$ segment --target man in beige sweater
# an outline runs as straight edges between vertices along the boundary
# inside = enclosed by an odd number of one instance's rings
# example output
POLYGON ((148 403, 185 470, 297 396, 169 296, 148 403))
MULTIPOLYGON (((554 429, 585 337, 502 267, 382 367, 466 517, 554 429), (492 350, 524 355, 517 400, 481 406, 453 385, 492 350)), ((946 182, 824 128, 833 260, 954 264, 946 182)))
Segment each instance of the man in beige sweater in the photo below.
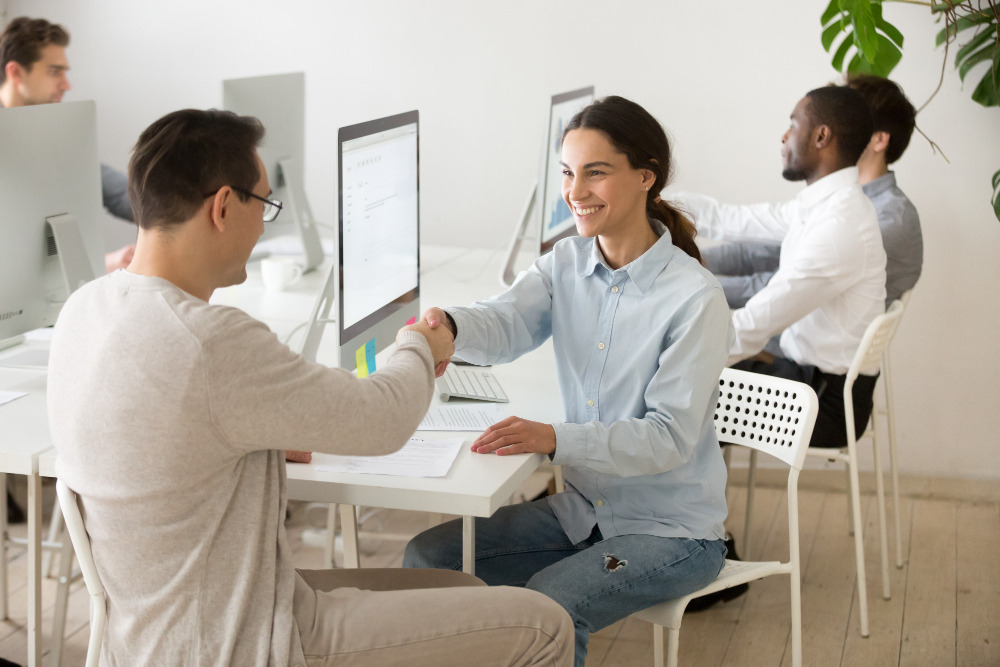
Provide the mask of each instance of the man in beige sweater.
POLYGON ((454 350, 449 330, 420 323, 400 330, 392 358, 368 379, 306 361, 279 342, 266 326, 238 310, 209 304, 214 289, 244 281, 248 253, 281 206, 271 201, 267 175, 256 149, 264 133, 258 121, 226 112, 186 110, 166 115, 141 134, 130 163, 129 191, 140 228, 135 256, 130 266, 84 286, 65 303, 51 348, 48 391, 51 429, 59 455, 56 472, 81 498, 96 563, 106 589, 109 617, 102 650, 106 664, 290 665, 359 664, 569 664, 572 658, 572 627, 564 610, 530 590, 488 588, 460 573, 392 570, 297 571, 293 567, 283 522, 287 504, 284 448, 374 456, 398 450, 413 432, 431 400, 434 374, 454 350))

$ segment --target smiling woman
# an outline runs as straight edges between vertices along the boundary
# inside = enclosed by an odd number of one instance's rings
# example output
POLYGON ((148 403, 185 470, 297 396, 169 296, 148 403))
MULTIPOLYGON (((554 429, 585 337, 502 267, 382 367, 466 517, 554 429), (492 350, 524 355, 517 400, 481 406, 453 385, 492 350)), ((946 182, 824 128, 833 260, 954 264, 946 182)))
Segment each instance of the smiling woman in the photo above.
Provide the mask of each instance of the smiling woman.
MULTIPOLYGON (((608 97, 587 106, 568 123, 562 147, 563 196, 573 213, 580 236, 563 239, 518 278, 507 292, 467 308, 431 309, 423 316, 428 323, 446 323, 456 335, 456 354, 475 364, 509 362, 552 337, 567 422, 547 425, 513 416, 487 429, 471 446, 479 454, 545 453, 563 467, 567 491, 535 502, 504 507, 489 519, 476 521, 476 574, 489 584, 522 586, 545 593, 565 608, 575 623, 575 663, 584 665, 590 633, 658 602, 687 594, 714 579, 724 561, 725 470, 712 422, 719 377, 733 336, 729 310, 718 282, 700 263, 690 222, 658 196, 670 174, 670 147, 661 125, 640 106, 620 97, 608 97)), ((462 568, 462 523, 450 522, 425 531, 408 544, 403 562, 408 567, 462 568)))

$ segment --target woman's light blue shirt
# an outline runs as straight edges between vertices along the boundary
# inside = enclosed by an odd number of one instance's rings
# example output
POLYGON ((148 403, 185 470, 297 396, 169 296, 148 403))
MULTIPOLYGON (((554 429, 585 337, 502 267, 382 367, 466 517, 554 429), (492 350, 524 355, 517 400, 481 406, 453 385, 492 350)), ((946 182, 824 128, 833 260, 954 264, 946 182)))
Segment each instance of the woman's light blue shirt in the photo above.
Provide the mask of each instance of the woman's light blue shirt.
POLYGON ((563 465, 567 491, 549 500, 568 537, 576 543, 588 537, 596 522, 605 538, 629 533, 717 540, 724 537, 726 471, 713 425, 720 375, 734 337, 730 313, 720 283, 698 262, 673 245, 663 224, 652 222, 660 238, 643 256, 615 271, 608 266, 595 240, 576 236, 562 241, 519 276, 509 291, 468 307, 446 309, 457 324, 456 354, 475 364, 506 363, 535 348, 552 336, 567 423, 554 424, 557 442, 553 463, 563 465))

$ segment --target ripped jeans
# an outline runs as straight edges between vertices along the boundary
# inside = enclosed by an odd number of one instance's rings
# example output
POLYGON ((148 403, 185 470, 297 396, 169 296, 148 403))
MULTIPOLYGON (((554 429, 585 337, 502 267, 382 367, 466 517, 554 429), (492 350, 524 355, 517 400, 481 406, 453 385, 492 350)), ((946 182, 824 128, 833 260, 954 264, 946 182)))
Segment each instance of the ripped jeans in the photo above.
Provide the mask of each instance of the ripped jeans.
MULTIPOLYGON (((584 666, 590 633, 599 630, 640 610, 666 600, 685 595, 710 583, 722 568, 726 551, 723 541, 636 535, 623 535, 604 540, 597 525, 588 539, 576 544, 571 544, 545 498, 533 502, 502 507, 490 519, 476 519, 476 556, 475 575, 490 585, 523 586, 543 593, 556 601, 570 614, 575 626, 575 666, 584 666)), ((424 531, 407 544, 403 566, 459 570, 462 566, 462 527, 460 519, 424 531)))

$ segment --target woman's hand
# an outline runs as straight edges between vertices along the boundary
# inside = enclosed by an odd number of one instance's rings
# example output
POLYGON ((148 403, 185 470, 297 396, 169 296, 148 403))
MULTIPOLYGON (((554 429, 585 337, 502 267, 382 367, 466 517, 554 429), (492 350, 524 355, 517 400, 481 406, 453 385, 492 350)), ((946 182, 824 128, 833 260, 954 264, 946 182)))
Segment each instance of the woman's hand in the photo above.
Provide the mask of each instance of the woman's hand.
POLYGON ((556 450, 556 438, 554 429, 551 424, 536 422, 513 416, 491 426, 475 440, 471 448, 475 452, 485 454, 494 452, 499 455, 526 453, 540 453, 548 455, 556 450))

